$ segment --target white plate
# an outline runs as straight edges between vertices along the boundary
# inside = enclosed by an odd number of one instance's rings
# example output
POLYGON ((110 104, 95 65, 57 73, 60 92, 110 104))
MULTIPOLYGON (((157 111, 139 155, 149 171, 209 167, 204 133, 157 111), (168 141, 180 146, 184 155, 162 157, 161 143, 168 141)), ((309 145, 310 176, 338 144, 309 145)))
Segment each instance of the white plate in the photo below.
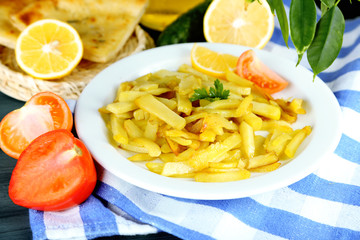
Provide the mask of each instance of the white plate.
MULTIPOLYGON (((295 67, 295 63, 265 51, 255 50, 257 55, 263 62, 290 82, 288 88, 273 97, 296 97, 304 99, 306 103, 305 107, 307 114, 299 117, 293 128, 299 128, 306 125, 311 125, 313 130, 310 136, 304 141, 293 160, 275 171, 261 175, 255 175, 248 179, 239 181, 223 183, 203 183, 180 179, 161 176, 149 171, 144 167, 129 161, 123 156, 127 156, 125 151, 120 151, 108 142, 107 131, 104 122, 99 113, 98 109, 113 101, 117 88, 121 82, 133 80, 142 75, 162 69, 175 70, 183 63, 190 63, 190 52, 193 44, 176 44, 147 50, 118 61, 97 75, 83 91, 77 103, 75 114, 76 129, 79 137, 87 146, 95 160, 106 169, 127 182, 148 190, 172 196, 195 199, 227 199, 244 197, 287 186, 303 178, 312 172, 318 167, 321 160, 329 153, 333 152, 339 141, 341 135, 340 126, 341 111, 337 101, 330 89, 318 77, 312 82, 312 73, 302 66, 295 67)), ((226 44, 199 43, 202 45, 219 52, 232 54, 238 56, 248 48, 226 44)))

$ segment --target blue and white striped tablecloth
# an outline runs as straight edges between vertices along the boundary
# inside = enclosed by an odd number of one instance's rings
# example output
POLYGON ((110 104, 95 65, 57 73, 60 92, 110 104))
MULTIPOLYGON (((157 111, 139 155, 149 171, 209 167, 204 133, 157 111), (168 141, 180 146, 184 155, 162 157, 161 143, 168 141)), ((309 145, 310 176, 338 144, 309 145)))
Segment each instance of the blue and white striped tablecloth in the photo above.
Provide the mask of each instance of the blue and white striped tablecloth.
MULTIPOLYGON (((338 58, 329 69, 318 75, 334 93, 342 109, 343 131, 339 145, 318 170, 301 180, 287 187, 250 197, 230 200, 189 200, 170 197, 144 190, 125 182, 105 170, 100 177, 97 188, 87 201, 77 207, 61 212, 43 212, 30 210, 30 222, 34 239, 57 239, 62 238, 89 239, 102 236, 146 234, 164 231, 183 239, 260 239, 297 239, 301 240, 360 239, 360 17, 352 20, 347 20, 342 48, 338 58)), ((274 34, 271 40, 264 49, 285 57, 296 63, 297 55, 291 43, 289 50, 284 44, 278 23, 276 23, 274 34)), ((305 56, 301 65, 309 68, 305 56)), ((290 0, 285 0, 285 4, 289 5, 290 0)))

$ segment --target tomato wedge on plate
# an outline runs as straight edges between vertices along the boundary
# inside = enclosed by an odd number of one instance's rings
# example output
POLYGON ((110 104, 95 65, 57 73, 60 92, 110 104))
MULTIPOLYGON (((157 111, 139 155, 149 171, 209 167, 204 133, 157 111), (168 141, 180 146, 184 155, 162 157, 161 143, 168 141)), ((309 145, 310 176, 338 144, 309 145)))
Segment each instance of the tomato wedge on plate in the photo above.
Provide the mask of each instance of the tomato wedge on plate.
POLYGON ((58 129, 46 133, 40 136, 30 143, 26 149, 22 152, 14 169, 11 178, 9 186, 9 195, 13 202, 21 206, 33 209, 45 211, 56 211, 66 209, 77 205, 86 200, 93 190, 97 180, 95 167, 91 155, 83 143, 78 139, 74 137, 70 131, 62 129, 58 129))
POLYGON ((16 159, 18 158, 20 154, 33 139, 46 132, 56 129, 64 129, 71 130, 73 125, 73 119, 71 111, 66 103, 62 98, 55 94, 50 92, 42 92, 35 95, 26 102, 24 106, 9 113, 0 121, 0 148, 8 155, 16 159))
POLYGON ((240 56, 237 63, 236 72, 238 75, 248 80, 253 82, 267 93, 272 94, 280 91, 284 89, 288 84, 286 80, 277 74, 263 63, 255 54, 254 50, 248 50, 243 53, 240 56))

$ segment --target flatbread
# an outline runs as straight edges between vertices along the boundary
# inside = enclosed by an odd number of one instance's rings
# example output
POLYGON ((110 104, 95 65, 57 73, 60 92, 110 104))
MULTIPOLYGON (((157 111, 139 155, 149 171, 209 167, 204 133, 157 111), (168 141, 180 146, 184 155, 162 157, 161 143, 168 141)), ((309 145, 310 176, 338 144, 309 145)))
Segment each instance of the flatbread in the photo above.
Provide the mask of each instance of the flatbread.
POLYGON ((147 6, 148 0, 57 0, 43 0, 29 3, 26 7, 16 13, 11 15, 11 22, 17 29, 22 30, 35 21, 46 18, 52 18, 64 21, 69 23, 78 31, 84 46, 84 54, 83 58, 95 62, 106 62, 113 58, 119 52, 133 32, 136 26, 144 13, 147 6))
POLYGON ((20 10, 24 7, 30 3, 34 1, 35 0, 0 0, 0 45, 2 45, 10 48, 14 48, 16 43, 16 40, 20 32, 19 31, 16 27, 14 27, 10 21, 10 16, 20 10))

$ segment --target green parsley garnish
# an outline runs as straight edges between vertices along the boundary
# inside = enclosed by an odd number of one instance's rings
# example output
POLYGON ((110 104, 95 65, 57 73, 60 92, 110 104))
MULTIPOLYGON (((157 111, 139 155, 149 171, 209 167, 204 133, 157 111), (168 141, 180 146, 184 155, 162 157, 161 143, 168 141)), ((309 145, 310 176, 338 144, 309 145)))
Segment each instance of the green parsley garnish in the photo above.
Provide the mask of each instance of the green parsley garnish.
POLYGON ((217 100, 226 99, 227 99, 230 93, 230 91, 229 90, 225 90, 223 89, 223 85, 217 78, 214 82, 214 87, 210 87, 209 92, 204 88, 194 90, 194 93, 191 98, 190 96, 190 101, 193 102, 197 100, 204 99, 205 99, 212 102, 217 100))

